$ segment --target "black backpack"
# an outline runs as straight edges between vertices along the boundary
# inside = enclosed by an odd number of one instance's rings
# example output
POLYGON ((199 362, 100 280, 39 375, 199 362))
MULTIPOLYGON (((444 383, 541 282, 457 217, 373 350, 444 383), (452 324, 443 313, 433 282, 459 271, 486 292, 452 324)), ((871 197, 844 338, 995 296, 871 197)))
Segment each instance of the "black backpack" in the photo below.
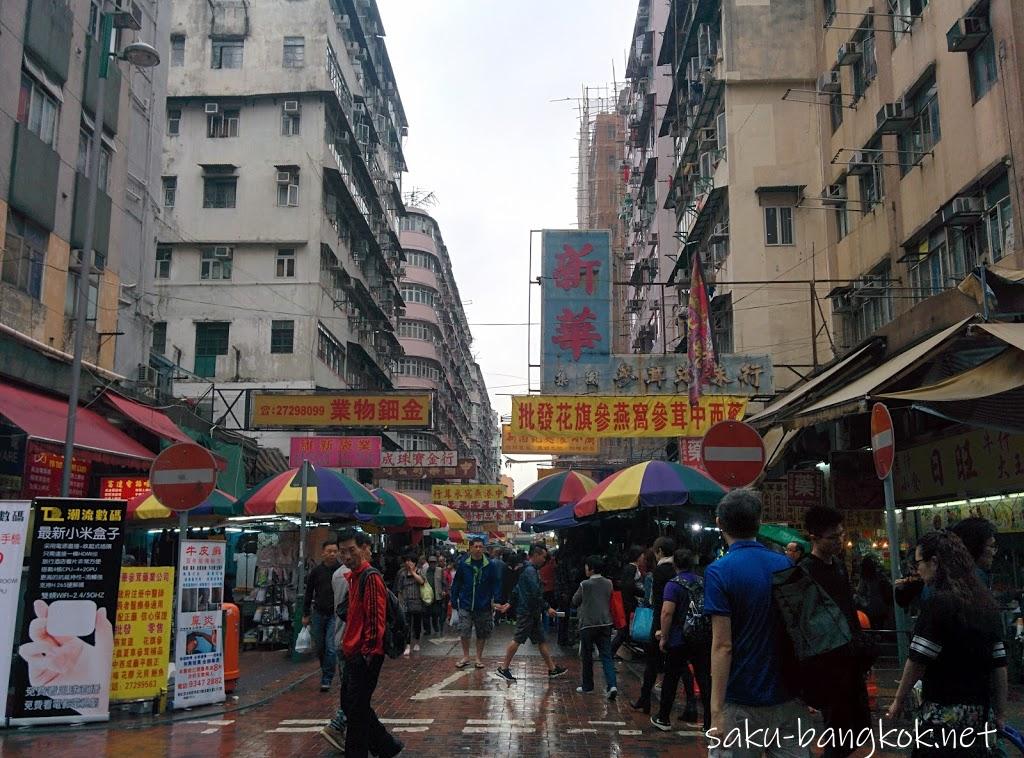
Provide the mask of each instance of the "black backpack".
MULTIPOLYGON (((384 584, 387 600, 385 631, 383 644, 384 652, 389 658, 399 658, 404 652, 405 648, 409 643, 410 637, 408 625, 405 616, 400 607, 398 597, 384 584)), ((364 583, 368 575, 373 574, 383 575, 376 568, 368 567, 360 577, 360 595, 365 590, 364 583)), ((336 610, 338 617, 343 621, 347 620, 349 594, 345 599, 336 610)))
POLYGON ((673 577, 672 581, 686 590, 688 597, 688 603, 684 608, 681 603, 677 605, 673 625, 679 624, 679 617, 682 616, 683 640, 689 646, 693 647, 706 646, 711 640, 711 625, 710 618, 704 613, 704 589, 703 580, 699 578, 692 580, 681 580, 677 577, 673 577))

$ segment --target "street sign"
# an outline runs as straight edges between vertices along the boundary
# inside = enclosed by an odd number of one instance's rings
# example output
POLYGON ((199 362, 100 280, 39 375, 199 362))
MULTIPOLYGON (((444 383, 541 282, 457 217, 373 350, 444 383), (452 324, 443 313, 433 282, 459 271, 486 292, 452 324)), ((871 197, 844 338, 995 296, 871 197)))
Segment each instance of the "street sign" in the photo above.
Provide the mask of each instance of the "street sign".
POLYGON ((870 429, 871 435, 871 442, 876 473, 880 480, 885 480, 891 472, 894 464, 895 451, 893 425, 890 414, 886 406, 881 403, 875 403, 872 409, 870 429))
POLYGON ((190 510, 200 505, 215 490, 217 473, 217 463, 211 452, 197 444, 191 443, 177 443, 163 450, 155 459, 150 470, 150 484, 154 495, 161 504, 174 511, 181 512, 190 510))
POLYGON ((718 483, 730 487, 744 487, 754 482, 763 470, 766 462, 766 455, 763 440, 757 431, 748 424, 737 421, 722 421, 712 426, 705 434, 701 448, 701 459, 708 474, 718 483))

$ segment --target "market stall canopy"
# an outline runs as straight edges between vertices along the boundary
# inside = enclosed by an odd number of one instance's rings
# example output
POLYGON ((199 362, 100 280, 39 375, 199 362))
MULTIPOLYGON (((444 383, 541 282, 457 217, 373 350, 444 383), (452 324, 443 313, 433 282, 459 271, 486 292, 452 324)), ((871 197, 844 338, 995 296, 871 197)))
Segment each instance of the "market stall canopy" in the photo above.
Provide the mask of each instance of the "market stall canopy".
POLYGON ((108 390, 103 395, 103 399, 118 412, 133 421, 159 438, 173 442, 190 443, 194 441, 187 435, 162 411, 127 398, 108 390))
POLYGON ((677 463, 662 461, 647 461, 619 471, 603 480, 574 506, 575 517, 582 518, 601 513, 629 510, 641 507, 655 507, 688 504, 699 505, 715 505, 724 495, 726 490, 702 473, 692 468, 677 463))
POLYGON ((455 510, 449 507, 437 504, 421 504, 429 509, 435 509, 445 520, 449 529, 454 529, 464 531, 469 527, 464 517, 455 510))
MULTIPOLYGON (((137 496, 127 502, 127 520, 151 520, 177 518, 179 513, 170 510, 161 504, 152 493, 137 496)), ((237 500, 229 494, 221 490, 215 490, 208 498, 196 508, 189 511, 189 517, 198 516, 218 516, 225 517, 242 515, 242 510, 237 507, 237 500)))
POLYGON ((596 482, 590 478, 575 471, 569 470, 549 475, 533 483, 515 498, 515 507, 524 510, 552 510, 578 501, 596 486, 596 482))
POLYGON ((810 543, 797 531, 787 527, 771 524, 762 524, 759 529, 758 537, 784 547, 791 542, 795 542, 803 548, 805 554, 809 553, 811 549, 810 543))
MULTIPOLYGON (((356 517, 357 512, 364 515, 373 515, 380 507, 380 503, 363 485, 338 470, 313 466, 309 464, 307 479, 307 513, 312 514, 356 517)), ((239 500, 239 505, 246 515, 300 514, 302 488, 299 468, 294 468, 273 477, 254 487, 239 500)))
POLYGON ((404 529, 425 529, 438 528, 447 522, 438 515, 427 509, 417 500, 403 493, 383 488, 372 489, 372 493, 380 502, 380 506, 377 512, 371 516, 371 521, 379 526, 404 529))
MULTIPOLYGON (((29 438, 62 446, 65 442, 67 418, 67 401, 9 384, 0 384, 0 414, 25 432, 29 438)), ((78 407, 74 442, 75 448, 94 453, 106 462, 147 470, 155 454, 114 426, 96 412, 88 408, 78 407)))
MULTIPOLYGON (((932 385, 906 391, 880 394, 880 398, 896 400, 941 402, 971 400, 1014 390, 1024 385, 1024 352, 1016 349, 1008 349, 985 363, 932 385)), ((1024 326, 1024 325, 999 325, 1003 326, 1024 326)))
POLYGON ((575 527, 581 525, 574 515, 574 503, 569 503, 534 518, 525 520, 521 523, 522 529, 536 532, 542 532, 575 527))
POLYGON ((465 540, 465 536, 461 531, 453 529, 435 529, 427 533, 433 538, 447 541, 458 544, 465 540))

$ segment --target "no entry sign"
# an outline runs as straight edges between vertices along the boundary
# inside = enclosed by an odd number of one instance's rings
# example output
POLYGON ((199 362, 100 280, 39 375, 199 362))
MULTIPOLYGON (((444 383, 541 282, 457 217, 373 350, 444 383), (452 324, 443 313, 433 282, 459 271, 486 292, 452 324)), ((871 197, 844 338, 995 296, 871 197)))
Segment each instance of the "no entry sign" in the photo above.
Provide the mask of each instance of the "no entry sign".
POLYGON ((150 473, 150 484, 154 495, 161 504, 174 511, 188 511, 202 504, 216 487, 217 466, 216 461, 211 452, 197 444, 189 443, 179 443, 171 446, 161 452, 153 462, 150 473))
POLYGON ((735 421, 722 421, 712 426, 705 435, 701 449, 701 458, 705 468, 712 479, 725 486, 734 487, 744 487, 755 481, 765 466, 766 458, 763 440, 757 431, 746 423, 735 421))
POLYGON ((881 403, 875 403, 872 409, 870 429, 873 454, 876 473, 879 479, 884 480, 889 476, 893 467, 895 452, 893 425, 890 413, 885 405, 881 403))

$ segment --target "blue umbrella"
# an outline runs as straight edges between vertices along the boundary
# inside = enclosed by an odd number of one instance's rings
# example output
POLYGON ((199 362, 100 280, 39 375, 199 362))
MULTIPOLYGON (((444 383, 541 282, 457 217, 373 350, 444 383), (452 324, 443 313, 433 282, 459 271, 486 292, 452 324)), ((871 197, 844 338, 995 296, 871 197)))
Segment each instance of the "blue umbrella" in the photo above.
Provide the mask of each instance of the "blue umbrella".
POLYGON ((574 503, 569 503, 539 516, 522 522, 522 528, 536 532, 540 532, 575 527, 580 525, 573 513, 574 503))

